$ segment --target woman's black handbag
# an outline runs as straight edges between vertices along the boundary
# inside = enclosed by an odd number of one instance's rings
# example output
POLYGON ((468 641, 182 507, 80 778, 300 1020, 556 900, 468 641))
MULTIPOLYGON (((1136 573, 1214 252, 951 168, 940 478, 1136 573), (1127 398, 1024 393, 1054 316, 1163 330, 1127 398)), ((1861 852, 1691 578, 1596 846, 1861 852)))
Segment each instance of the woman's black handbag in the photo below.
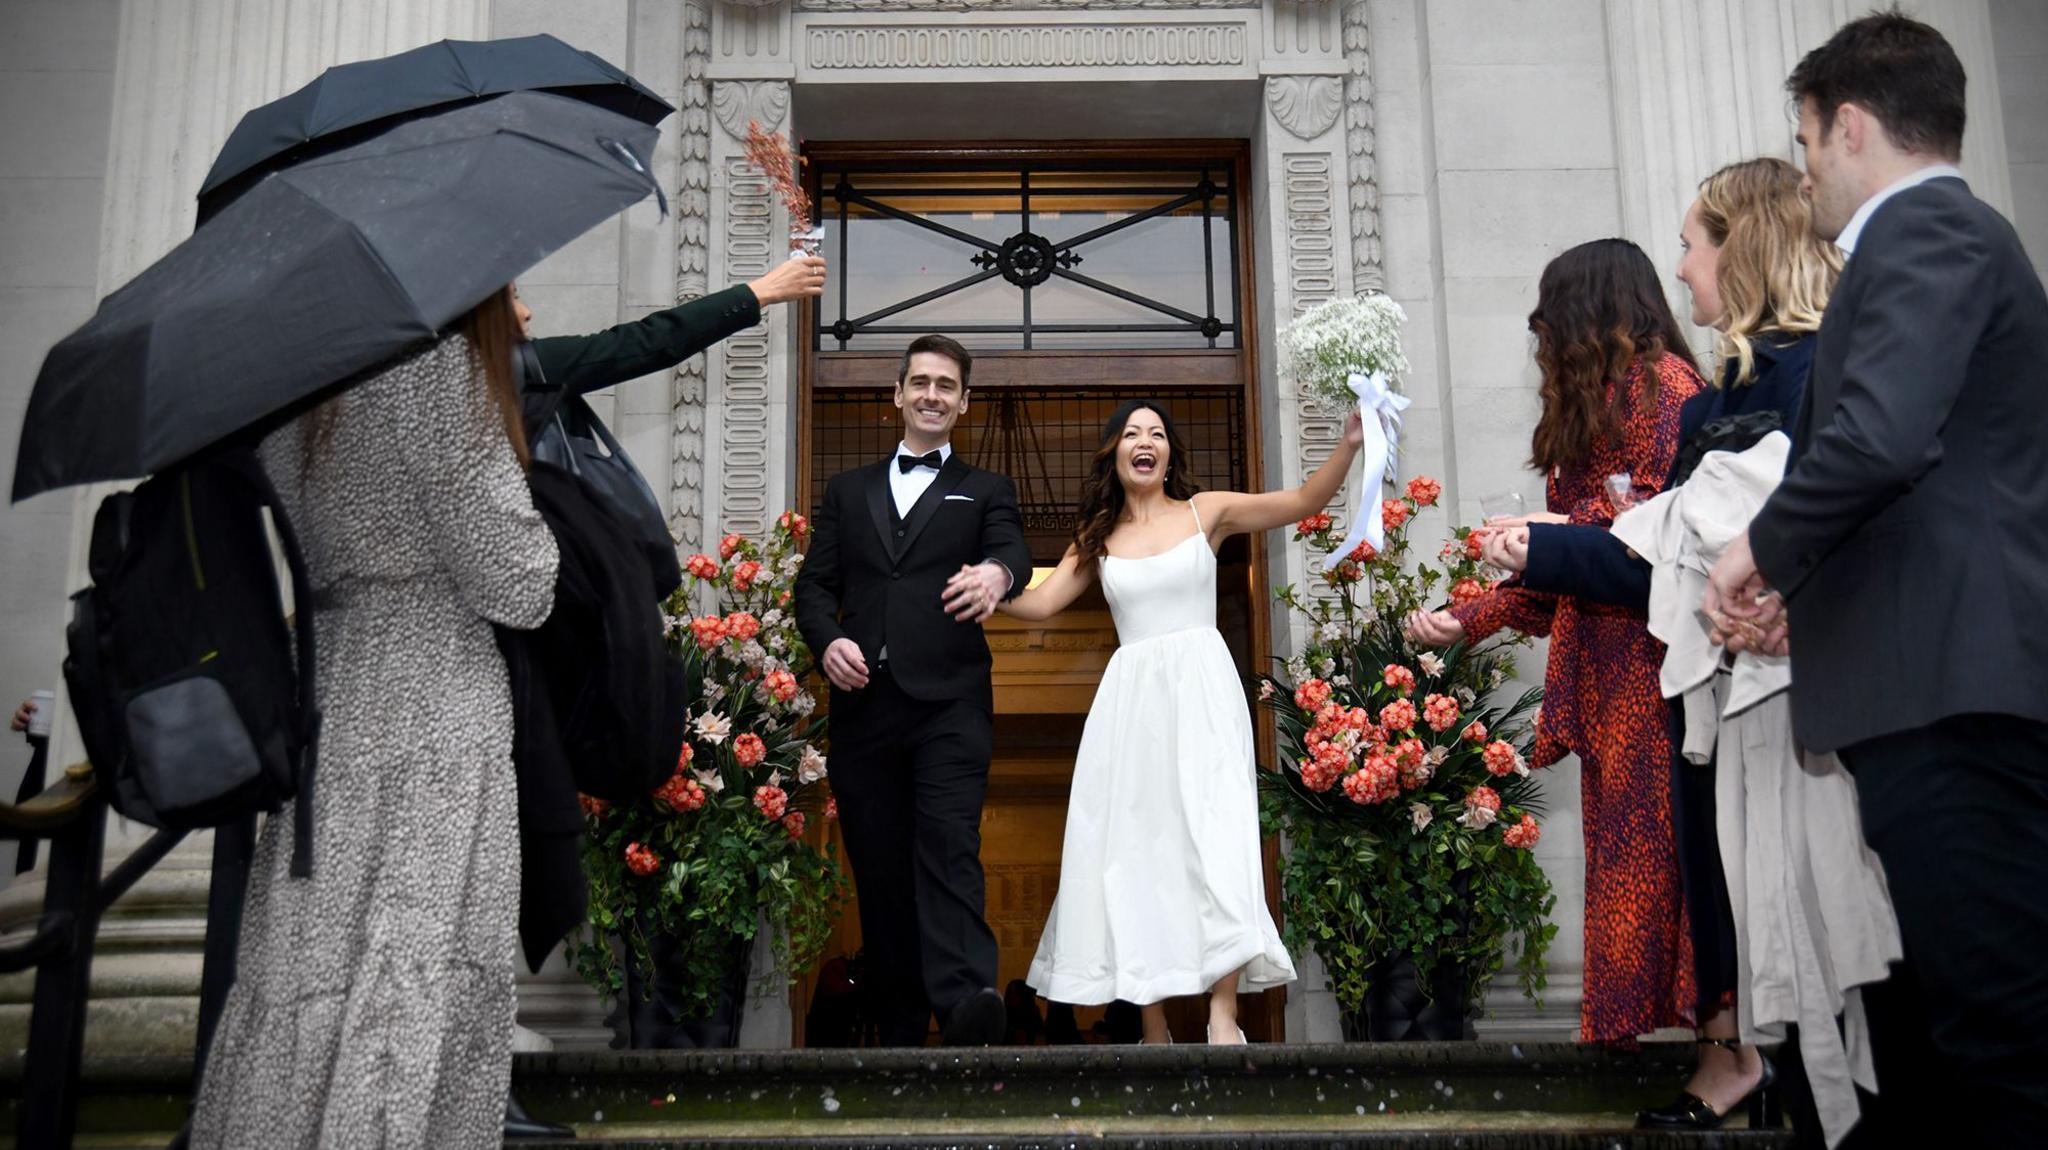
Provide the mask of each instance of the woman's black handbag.
POLYGON ((548 388, 530 344, 522 344, 518 360, 529 422, 534 419, 536 406, 547 412, 529 430, 531 458, 554 465, 580 478, 626 528, 647 556, 653 573, 656 598, 663 601, 681 584, 682 572, 665 515, 650 486, 615 437, 581 395, 557 395, 550 411, 538 402, 548 388))

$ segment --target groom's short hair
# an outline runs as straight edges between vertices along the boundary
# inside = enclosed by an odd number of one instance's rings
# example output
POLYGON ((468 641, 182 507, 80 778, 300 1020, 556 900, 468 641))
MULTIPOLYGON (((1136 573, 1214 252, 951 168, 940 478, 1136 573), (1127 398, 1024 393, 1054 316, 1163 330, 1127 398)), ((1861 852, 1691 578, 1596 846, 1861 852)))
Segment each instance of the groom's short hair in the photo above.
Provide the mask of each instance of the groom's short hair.
POLYGON ((904 352, 900 363, 897 382, 900 387, 906 382, 912 357, 921 353, 938 353, 951 359, 958 365, 961 384, 963 391, 969 386, 972 356, 963 345, 949 337, 939 334, 928 334, 917 338, 910 343, 904 352))

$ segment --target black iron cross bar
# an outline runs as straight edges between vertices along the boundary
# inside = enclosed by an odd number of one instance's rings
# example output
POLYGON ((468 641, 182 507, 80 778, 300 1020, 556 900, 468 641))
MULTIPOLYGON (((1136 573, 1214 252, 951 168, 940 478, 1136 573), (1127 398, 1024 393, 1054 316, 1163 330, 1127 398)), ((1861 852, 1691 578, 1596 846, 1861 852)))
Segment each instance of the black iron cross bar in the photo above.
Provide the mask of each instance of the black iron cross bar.
POLYGON ((1000 250, 998 245, 982 238, 935 222, 856 193, 847 197, 847 202, 860 205, 880 214, 930 230, 992 253, 1000 250))
POLYGON ((880 320, 968 287, 1001 274, 999 269, 991 267, 984 270, 847 322, 854 328, 864 328, 874 321, 880 320))
POLYGON ((1117 287, 1063 267, 1054 267, 1052 274, 1072 281, 1127 301, 1182 320, 1199 330, 1208 322, 1205 318, 1117 287))

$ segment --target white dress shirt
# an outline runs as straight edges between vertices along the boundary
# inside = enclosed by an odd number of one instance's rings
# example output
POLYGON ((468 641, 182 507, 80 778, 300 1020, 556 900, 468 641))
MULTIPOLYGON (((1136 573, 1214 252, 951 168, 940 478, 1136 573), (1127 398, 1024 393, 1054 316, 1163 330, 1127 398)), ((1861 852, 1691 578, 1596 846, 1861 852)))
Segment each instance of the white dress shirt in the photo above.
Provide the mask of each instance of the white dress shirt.
POLYGON ((1836 239, 1836 245, 1846 254, 1852 254, 1862 232, 1876 211, 1890 198, 1908 189, 1937 178, 1950 177, 1962 179, 1962 172, 1955 165, 1943 163, 1922 168, 1884 188, 1862 204, 1836 239))
MULTIPOLYGON (((905 456, 916 458, 924 453, 912 451, 906 444, 899 442, 888 469, 888 477, 895 507, 899 518, 907 519, 911 509, 938 477, 938 469, 921 465, 905 473, 896 459, 905 456)), ((937 449, 943 462, 950 460, 952 450, 948 442, 937 449)))

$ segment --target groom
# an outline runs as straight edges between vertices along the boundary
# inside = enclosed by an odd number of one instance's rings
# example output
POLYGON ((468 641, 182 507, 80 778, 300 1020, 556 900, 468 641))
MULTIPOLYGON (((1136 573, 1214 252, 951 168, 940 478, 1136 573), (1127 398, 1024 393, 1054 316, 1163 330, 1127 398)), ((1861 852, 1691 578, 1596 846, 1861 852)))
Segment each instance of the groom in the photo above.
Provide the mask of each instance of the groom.
POLYGON ((832 782, 858 894, 872 1005, 884 1046, 922 1046, 934 1010, 950 1045, 987 1045, 1001 1040, 1006 1019, 1004 1001, 994 988, 998 945, 985 919, 979 827, 992 747, 991 657, 979 622, 1028 581, 1031 564, 1011 480, 967 465, 950 447, 951 430, 968 405, 971 355, 945 335, 926 335, 912 342, 903 355, 892 400, 903 416, 904 438, 891 457, 831 478, 814 518, 814 537, 796 586, 795 619, 831 685, 832 782))

